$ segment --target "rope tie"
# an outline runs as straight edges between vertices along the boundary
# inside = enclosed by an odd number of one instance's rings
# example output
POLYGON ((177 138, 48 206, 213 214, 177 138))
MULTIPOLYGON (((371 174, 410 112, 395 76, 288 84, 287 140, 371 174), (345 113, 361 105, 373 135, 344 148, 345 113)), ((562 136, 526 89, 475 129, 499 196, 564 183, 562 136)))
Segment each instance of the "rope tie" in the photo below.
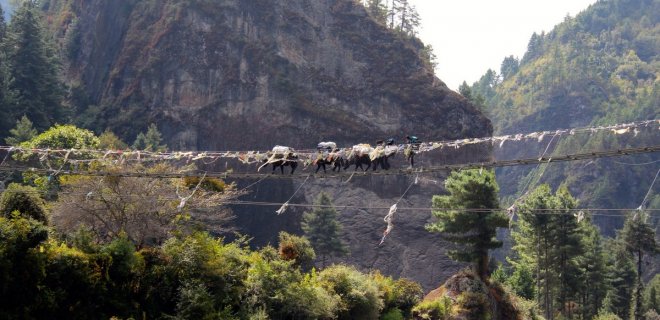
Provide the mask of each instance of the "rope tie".
POLYGON ((283 214, 287 209, 289 205, 289 203, 295 196, 305 184, 308 180, 310 176, 307 176, 303 183, 301 184, 293 194, 276 212, 279 215, 283 214))
POLYGON ((383 236, 379 244, 379 246, 383 244, 386 238, 394 228, 393 220, 394 218, 394 214, 396 213, 398 204, 405 196, 412 187, 412 186, 416 184, 416 181, 413 181, 408 187, 399 199, 390 208, 387 215, 385 216, 383 220, 387 223, 387 226, 384 232, 383 231, 383 236))

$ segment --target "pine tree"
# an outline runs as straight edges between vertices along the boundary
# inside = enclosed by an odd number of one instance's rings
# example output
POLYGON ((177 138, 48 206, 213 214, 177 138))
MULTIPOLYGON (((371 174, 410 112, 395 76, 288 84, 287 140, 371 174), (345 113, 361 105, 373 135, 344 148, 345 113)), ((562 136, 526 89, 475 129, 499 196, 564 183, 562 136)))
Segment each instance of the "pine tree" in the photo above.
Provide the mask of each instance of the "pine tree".
POLYGON ((387 18, 388 12, 387 7, 383 0, 367 0, 365 5, 370 16, 375 20, 380 23, 384 25, 387 23, 387 18))
POLYGON ((66 112, 62 105, 63 87, 59 81, 56 56, 52 47, 47 39, 37 6, 37 2, 33 0, 26 0, 15 13, 8 28, 6 43, 8 59, 10 63, 10 71, 12 78, 11 87, 16 93, 16 102, 21 110, 16 110, 17 114, 24 114, 34 121, 35 127, 40 130, 44 130, 59 122, 66 122, 66 112))
POLYGON ((638 320, 643 318, 643 310, 642 306, 643 300, 642 294, 643 290, 643 283, 642 279, 643 271, 642 265, 644 254, 654 255, 660 250, 655 240, 655 230, 646 222, 647 214, 644 212, 630 213, 624 224, 621 235, 628 251, 632 254, 637 257, 637 276, 635 296, 634 318, 638 320))
POLYGON ((625 245, 621 239, 620 233, 615 240, 611 240, 607 243, 607 247, 610 248, 608 263, 610 271, 608 277, 610 280, 610 288, 604 300, 600 313, 613 313, 622 319, 630 319, 630 315, 632 299, 634 289, 633 286, 635 279, 635 267, 630 253, 625 250, 625 245))
POLYGON ((441 237, 456 245, 455 249, 448 251, 448 256, 457 261, 473 263, 475 271, 481 279, 486 280, 488 276, 489 250, 501 247, 503 243, 495 239, 497 228, 508 228, 508 218, 502 213, 497 211, 499 207, 498 194, 499 189, 493 171, 470 170, 459 172, 454 172, 446 179, 445 186, 450 195, 434 196, 432 202, 435 209, 432 213, 438 220, 426 226, 428 231, 441 233, 441 237))
POLYGON ((303 214, 302 228, 306 237, 311 243, 315 251, 321 258, 323 268, 326 264, 326 259, 330 256, 341 256, 347 253, 347 249, 340 237, 341 231, 341 225, 337 219, 337 213, 333 206, 331 199, 327 194, 321 192, 314 203, 318 207, 309 212, 303 214))
POLYGON ((509 55, 511 56, 505 58, 502 63, 501 65, 500 72, 502 76, 502 80, 504 81, 508 79, 516 73, 518 72, 519 68, 519 62, 517 58, 516 59, 513 55, 509 55))
POLYGON ((519 257, 517 263, 533 267, 536 281, 536 295, 537 303, 545 312, 547 319, 553 304, 556 271, 550 267, 553 259, 552 248, 553 235, 551 231, 551 227, 553 218, 549 213, 554 206, 551 199, 552 195, 549 185, 541 185, 530 193, 518 207, 518 217, 517 228, 511 232, 515 244, 514 249, 519 257), (539 210, 549 210, 544 212, 539 210))
POLYGON ((6 143, 13 146, 18 146, 20 143, 31 140, 33 138, 38 134, 37 130, 33 128, 33 123, 24 115, 20 120, 16 121, 16 126, 8 132, 12 135, 4 140, 6 143))
POLYGON ((573 300, 574 294, 577 290, 576 285, 578 282, 579 270, 576 257, 580 256, 583 253, 581 228, 572 210, 577 206, 577 202, 572 196, 566 187, 562 186, 557 191, 554 198, 555 204, 553 209, 555 214, 554 228, 555 260, 553 264, 557 268, 556 272, 558 275, 558 306, 561 306, 562 314, 566 317, 571 318, 573 310, 567 306, 569 301, 573 300))
POLYGON ((162 141, 162 136, 158 129, 156 125, 152 123, 149 127, 146 134, 141 132, 138 135, 133 145, 133 149, 142 150, 153 152, 162 152, 167 150, 167 145, 161 145, 162 141))
POLYGON ((3 41, 6 33, 6 23, 4 15, 4 11, 1 4, 0 5, 0 44, 3 41))
POLYGON ((10 67, 7 57, 5 44, 7 27, 4 18, 4 13, 2 8, 0 5, 0 137, 5 136, 10 127, 11 129, 14 109, 13 100, 14 102, 14 94, 10 87, 11 82, 10 67))
POLYGON ((606 275, 608 274, 609 270, 606 264, 606 256, 603 250, 600 233, 597 227, 589 219, 585 221, 583 242, 584 252, 578 259, 578 265, 580 269, 580 283, 578 292, 580 304, 582 305, 582 319, 592 319, 598 314, 602 307, 608 291, 610 289, 609 280, 606 275))
POLYGON ((546 319, 552 319, 554 315, 554 310, 560 310, 564 316, 569 317, 575 310, 565 307, 570 305, 569 301, 575 300, 575 293, 578 289, 579 279, 581 275, 577 258, 584 250, 581 240, 584 233, 572 211, 577 203, 566 188, 562 187, 553 195, 548 185, 541 185, 529 194, 518 207, 518 221, 516 230, 511 232, 515 242, 514 249, 519 257, 518 264, 525 264, 534 268, 534 275, 536 282, 537 303, 544 310, 546 319))

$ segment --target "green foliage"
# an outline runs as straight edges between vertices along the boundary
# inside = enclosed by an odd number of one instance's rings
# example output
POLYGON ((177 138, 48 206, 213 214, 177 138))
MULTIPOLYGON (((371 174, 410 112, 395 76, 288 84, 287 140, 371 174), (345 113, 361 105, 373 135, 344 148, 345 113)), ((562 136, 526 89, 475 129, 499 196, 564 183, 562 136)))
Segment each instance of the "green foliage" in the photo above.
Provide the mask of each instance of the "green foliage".
POLYGON ((475 269, 482 279, 487 278, 489 257, 488 251, 502 246, 501 242, 495 239, 497 228, 503 228, 508 227, 508 220, 505 215, 497 211, 491 211, 491 209, 499 209, 498 188, 493 171, 467 170, 459 172, 454 172, 446 179, 445 186, 450 195, 433 196, 433 216, 437 218, 437 221, 426 226, 428 231, 441 233, 441 237, 455 244, 457 248, 448 251, 449 257, 457 261, 469 262, 474 264, 475 269))
POLYGON ((620 239, 608 241, 607 247, 610 248, 609 255, 608 264, 611 270, 609 275, 611 286, 604 299, 599 314, 611 313, 615 314, 622 319, 630 319, 630 314, 632 307, 632 298, 634 291, 634 286, 636 275, 634 263, 631 255, 626 251, 625 246, 620 239))
POLYGON ((593 320, 622 320, 622 318, 621 318, 615 314, 611 313, 602 313, 604 314, 600 314, 593 318, 593 320))
POLYGON ((530 266, 526 264, 514 264, 513 270, 510 275, 506 272, 504 267, 500 266, 495 270, 491 276, 491 280, 508 286, 515 295, 523 298, 529 300, 533 299, 535 296, 535 281, 533 273, 530 266))
POLYGON ((57 56, 41 23, 41 14, 35 1, 24 1, 14 14, 9 25, 6 42, 10 73, 12 77, 10 88, 15 92, 17 105, 20 105, 20 110, 14 110, 12 115, 13 119, 18 119, 19 114, 24 114, 33 121, 36 128, 42 131, 58 122, 66 122, 67 113, 62 104, 64 93, 63 87, 58 78, 58 65, 57 56))
POLYGON ((387 21, 388 10, 387 6, 384 2, 384 0, 367 0, 365 4, 367 11, 371 17, 382 25, 386 25, 387 21))
POLYGON ((375 274, 368 275, 346 266, 333 266, 319 273, 314 270, 304 274, 290 261, 280 259, 274 249, 269 247, 259 251, 250 251, 243 242, 225 243, 204 232, 170 239, 161 247, 144 248, 138 251, 125 235, 105 244, 92 243, 88 230, 81 229, 69 239, 75 248, 48 238, 51 230, 39 222, 14 215, 10 218, 0 217, 0 306, 3 316, 12 319, 40 319, 44 318, 73 319, 105 318, 226 319, 378 319, 387 302, 388 308, 386 318, 401 319, 411 305, 419 301, 421 290, 419 285, 406 280, 395 280, 375 274))
MULTIPOLYGON (((519 68, 519 60, 512 55, 507 57, 503 60, 503 61, 501 65, 500 72, 502 76, 502 80, 505 81, 509 79, 518 72, 519 68)), ((488 97, 491 98, 493 97, 488 97)))
POLYGON ((0 216, 7 218, 11 218, 14 212, 19 212, 21 216, 39 221, 47 225, 49 219, 45 207, 45 202, 39 197, 39 191, 35 188, 14 183, 12 182, 2 194, 0 198, 0 216))
MULTIPOLYGON (((531 35, 527 51, 520 62, 512 56, 505 58, 501 68, 502 81, 493 87, 492 94, 482 91, 483 85, 481 80, 472 85, 472 95, 481 94, 486 100, 486 113, 493 122, 496 134, 549 130, 594 125, 606 125, 658 118, 658 104, 660 95, 659 64, 660 29, 657 24, 658 1, 625 0, 597 1, 575 18, 568 17, 551 32, 531 35)), ((637 199, 643 198, 649 186, 647 168, 636 166, 622 166, 606 159, 588 166, 572 163, 551 165, 530 187, 547 182, 554 188, 565 182, 584 207, 609 208, 638 207, 637 199)), ((557 143, 555 153, 572 153, 581 150, 602 150, 598 147, 620 148, 626 146, 653 145, 657 139, 656 132, 641 130, 633 134, 615 137, 610 133, 604 136, 564 137, 557 143)), ((517 143, 517 147, 504 150, 509 158, 537 156, 543 152, 530 144, 517 143)), ((523 167, 498 170, 498 180, 502 186, 515 184, 519 176, 529 171, 523 167)), ((526 183, 514 188, 502 188, 505 196, 527 193, 526 183)), ((657 156, 638 156, 634 162, 642 163, 657 160, 657 156)), ((608 223, 603 231, 612 236, 616 223, 608 223)))
POLYGON ((128 145, 124 142, 110 130, 106 130, 98 137, 99 141, 99 149, 104 150, 123 150, 128 149, 128 145))
POLYGON ((514 248, 519 258, 513 261, 515 269, 530 268, 534 270, 533 278, 537 280, 535 290, 537 301, 544 311, 547 318, 555 310, 554 305, 563 305, 578 298, 575 295, 581 274, 577 257, 582 254, 584 249, 582 241, 583 234, 577 218, 572 211, 578 203, 564 186, 553 195, 548 185, 541 185, 526 196, 517 209, 519 219, 516 230, 512 231, 512 236, 515 242, 514 248))
POLYGON ((395 309, 390 309, 386 312, 380 317, 380 320, 404 320, 403 312, 401 310, 394 308, 395 309))
POLYGON ((421 301, 423 293, 421 286, 417 283, 411 280, 403 278, 400 278, 394 282, 393 299, 392 305, 396 306, 397 309, 403 312, 404 316, 409 317, 414 306, 421 301))
POLYGON ((340 297, 338 316, 342 319, 377 319, 380 312, 384 308, 383 301, 379 298, 380 294, 377 283, 367 276, 359 272, 353 267, 338 265, 334 265, 327 268, 319 273, 319 280, 329 292, 340 297))
POLYGON ((444 296, 437 299, 429 301, 424 301, 416 305, 413 309, 413 313, 416 317, 420 319, 439 320, 447 320, 451 319, 452 315, 452 307, 453 303, 450 297, 444 296))
POLYGON ((167 267, 169 273, 175 275, 178 281, 200 279, 206 284, 218 303, 236 307, 240 305, 240 298, 246 290, 241 280, 246 278, 248 273, 248 252, 237 243, 225 244, 205 233, 196 233, 188 237, 181 239, 173 238, 168 240, 163 247, 163 251, 172 261, 167 267))
POLYGON ((487 296, 483 293, 471 292, 463 292, 458 298, 457 302, 457 306, 460 314, 465 316, 466 319, 490 319, 492 316, 489 309, 490 303, 487 296))
POLYGON ((279 247, 278 251, 281 259, 287 261, 292 261, 295 266, 300 267, 304 270, 309 270, 313 265, 316 256, 311 244, 308 239, 287 233, 288 232, 279 232, 279 247))
POLYGON ((21 143, 20 146, 27 149, 36 148, 67 149, 98 149, 100 144, 99 138, 91 131, 84 129, 78 128, 72 125, 56 125, 28 141, 21 143))
POLYGON ((13 319, 29 318, 33 308, 39 306, 41 297, 39 286, 42 282, 45 274, 44 256, 39 249, 48 237, 48 229, 41 223, 31 219, 26 219, 19 216, 11 218, 0 217, 0 308, 5 318, 13 319))
POLYGON ((172 319, 177 319, 186 320, 191 319, 216 320, 227 320, 232 319, 229 314, 224 314, 216 310, 213 299, 213 297, 204 284, 195 280, 188 280, 190 281, 185 281, 179 289, 179 295, 177 303, 177 315, 172 319))
POLYGON ((18 146, 19 144, 32 139, 38 134, 37 130, 33 128, 32 122, 24 115, 20 120, 16 121, 16 126, 8 132, 12 136, 5 138, 5 142, 10 145, 14 146, 18 146))
POLYGON ((652 279, 647 285, 645 289, 644 296, 644 310, 652 310, 656 312, 656 313, 660 313, 660 275, 656 274, 652 279))
POLYGON ((347 253, 347 249, 341 240, 341 225, 337 219, 337 213, 333 206, 332 201, 327 194, 321 192, 318 196, 314 204, 321 207, 314 208, 311 212, 304 213, 301 225, 306 237, 308 238, 316 253, 321 256, 323 266, 325 266, 327 256, 340 256, 347 253))
POLYGON ((635 212, 628 215, 620 235, 627 249, 632 255, 637 257, 637 283, 635 293, 635 298, 634 315, 636 319, 641 319, 644 313, 643 306, 643 283, 642 279, 643 273, 643 258, 644 254, 653 255, 657 254, 660 248, 655 240, 656 236, 654 228, 647 222, 648 214, 645 212, 635 212))
POLYGON ((154 152, 163 152, 167 150, 167 146, 162 144, 162 137, 156 125, 152 123, 150 124, 146 133, 140 132, 132 146, 134 149, 147 151, 154 152))
POLYGON ((582 240, 584 248, 583 254, 576 259, 580 270, 578 280, 580 284, 577 288, 581 308, 582 318, 589 319, 595 317, 599 312, 602 307, 602 303, 605 298, 610 287, 609 279, 605 277, 610 271, 606 264, 607 259, 598 228, 590 223, 584 223, 582 240))

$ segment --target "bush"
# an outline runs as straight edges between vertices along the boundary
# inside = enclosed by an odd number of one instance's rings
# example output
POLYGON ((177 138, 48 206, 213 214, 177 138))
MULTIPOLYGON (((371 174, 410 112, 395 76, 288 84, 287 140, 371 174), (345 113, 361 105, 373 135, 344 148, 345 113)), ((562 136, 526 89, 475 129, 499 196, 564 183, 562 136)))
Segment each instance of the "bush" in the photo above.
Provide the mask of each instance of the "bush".
POLYGON ((34 309, 41 300, 41 292, 39 288, 45 275, 45 258, 40 249, 48 237, 48 228, 38 221, 17 217, 9 219, 0 216, 0 308, 3 318, 12 319, 33 318, 34 309))
POLYGON ((338 295, 341 299, 339 306, 339 318, 352 319, 377 319, 384 306, 383 300, 381 298, 381 293, 378 288, 378 283, 368 276, 361 273, 351 266, 335 265, 324 270, 319 274, 319 278, 323 285, 328 291, 338 295))
POLYGON ((435 300, 429 301, 423 301, 415 306, 412 310, 415 319, 441 320, 450 319, 452 315, 452 300, 448 297, 444 296, 435 300))
POLYGON ((29 186, 23 186, 19 184, 11 183, 2 195, 0 201, 0 215, 7 218, 12 217, 12 214, 15 210, 19 212, 21 216, 39 221, 45 224, 48 224, 48 218, 44 205, 45 207, 44 201, 39 196, 38 190, 29 186))
POLYGON ((395 309, 390 309, 382 315, 380 319, 383 320, 404 320, 403 312, 399 309, 397 308, 393 308, 395 309))
POLYGON ((603 313, 598 315, 592 320, 622 320, 621 318, 616 315, 612 313, 603 313))
POLYGON ((471 292, 463 292, 459 297, 457 302, 457 306, 459 309, 459 314, 464 316, 468 319, 489 319, 493 316, 490 313, 490 303, 487 296, 483 293, 471 292))
POLYGON ((242 298, 245 293, 244 281, 247 277, 249 255, 240 243, 223 244, 221 239, 216 239, 207 233, 199 232, 183 238, 173 238, 168 240, 162 248, 170 263, 166 265, 167 273, 174 277, 173 281, 183 282, 197 279, 206 284, 210 293, 214 295, 217 304, 237 308, 242 304, 242 298))
POLYGON ((295 266, 300 267, 304 270, 309 270, 312 266, 316 256, 311 244, 307 238, 294 235, 284 232, 280 232, 279 237, 279 249, 278 251, 280 258, 286 261, 292 261, 295 266))
POLYGON ((89 130, 78 128, 72 125, 57 125, 40 134, 31 140, 19 145, 23 148, 29 149, 38 148, 65 149, 97 149, 100 144, 99 138, 95 136, 95 134, 89 130))
POLYGON ((410 314, 414 306, 422 300, 423 291, 419 283, 413 281, 405 278, 401 278, 394 282, 394 304, 398 309, 402 310, 405 316, 408 317, 410 314))

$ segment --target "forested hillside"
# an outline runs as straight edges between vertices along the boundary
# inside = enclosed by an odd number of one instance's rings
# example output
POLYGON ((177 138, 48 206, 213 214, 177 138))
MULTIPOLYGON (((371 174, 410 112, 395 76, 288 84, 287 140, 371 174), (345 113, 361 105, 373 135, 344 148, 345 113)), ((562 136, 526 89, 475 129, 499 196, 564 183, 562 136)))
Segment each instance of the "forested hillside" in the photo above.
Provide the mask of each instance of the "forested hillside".
MULTIPOLYGON (((493 122, 496 133, 505 134, 613 124, 660 118, 660 15, 660 2, 656 0, 614 0, 599 1, 575 17, 567 17, 549 33, 532 34, 527 51, 521 59, 512 56, 505 58, 499 71, 490 70, 477 82, 470 86, 462 86, 462 92, 481 105, 493 122)), ((582 207, 603 208, 635 208, 641 205, 658 169, 657 154, 616 160, 600 160, 587 163, 546 165, 535 169, 527 168, 502 169, 498 171, 498 179, 503 187, 503 194, 512 200, 526 193, 535 185, 545 182, 555 186, 565 183, 578 198, 582 207)), ((506 148, 497 155, 509 154, 539 156, 547 149, 548 155, 631 146, 657 145, 660 140, 657 130, 641 130, 633 135, 591 135, 587 137, 558 137, 551 142, 549 138, 536 144, 506 148)), ((654 208, 660 207, 657 184, 647 205, 654 208)), ((609 219, 605 229, 610 235, 614 226, 621 227, 621 219, 609 219)))
POLYGON ((658 118, 658 1, 600 1, 576 18, 569 18, 549 34, 534 35, 524 59, 505 58, 500 75, 491 70, 474 86, 462 85, 460 94, 450 91, 433 73, 433 52, 416 37, 419 16, 408 0, 161 0, 15 0, 11 19, 0 19, 0 139, 0 217, 0 319, 343 319, 642 320, 658 319, 660 312, 657 227, 658 192, 650 186, 658 175, 658 155, 598 159, 588 152, 657 144, 660 121, 647 121, 645 125, 553 132, 559 128, 616 123, 658 118), (493 148, 499 158, 532 158, 539 165, 494 171, 493 148), (493 134, 486 111, 499 123, 498 133, 550 130, 542 134, 472 139, 493 134), (586 160, 564 158, 563 165, 544 161, 554 155, 580 152, 591 156, 586 160))

